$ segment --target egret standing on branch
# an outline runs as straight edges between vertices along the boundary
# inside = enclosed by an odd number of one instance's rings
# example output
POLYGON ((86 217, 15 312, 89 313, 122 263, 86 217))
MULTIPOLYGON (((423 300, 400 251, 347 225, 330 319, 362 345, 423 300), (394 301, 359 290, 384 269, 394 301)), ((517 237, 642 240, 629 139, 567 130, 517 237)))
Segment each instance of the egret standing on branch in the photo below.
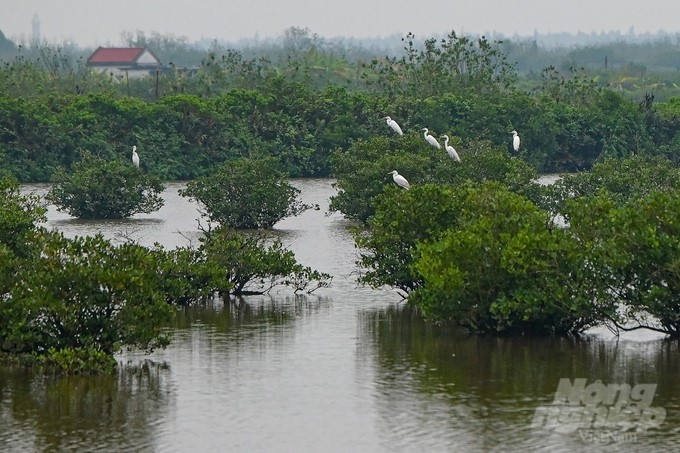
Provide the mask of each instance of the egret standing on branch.
POLYGON ((410 186, 408 182, 403 176, 399 175, 397 171, 393 170, 387 174, 391 174, 395 183, 406 190, 409 190, 410 186))
POLYGON ((133 164, 137 167, 139 167, 140 163, 140 160, 139 156, 136 151, 137 148, 136 145, 132 147, 132 160, 133 164))
POLYGON ((401 136, 403 136, 403 132, 399 125, 396 121, 392 120, 390 116, 387 116, 382 119, 385 119, 388 126, 397 133, 401 136))
POLYGON ((516 154, 519 150, 520 146, 520 138, 518 134, 514 129, 511 133, 513 134, 513 149, 516 154))
POLYGON ((445 149, 446 151, 451 158, 458 162, 461 162, 460 158, 458 154, 454 148, 448 144, 449 140, 449 139, 448 135, 444 135, 440 137, 445 139, 445 145, 444 143, 445 149))
POLYGON ((422 131, 424 131, 424 137, 427 142, 431 145, 437 149, 441 149, 441 145, 439 143, 433 136, 428 134, 429 131, 428 128, 423 128, 422 131))

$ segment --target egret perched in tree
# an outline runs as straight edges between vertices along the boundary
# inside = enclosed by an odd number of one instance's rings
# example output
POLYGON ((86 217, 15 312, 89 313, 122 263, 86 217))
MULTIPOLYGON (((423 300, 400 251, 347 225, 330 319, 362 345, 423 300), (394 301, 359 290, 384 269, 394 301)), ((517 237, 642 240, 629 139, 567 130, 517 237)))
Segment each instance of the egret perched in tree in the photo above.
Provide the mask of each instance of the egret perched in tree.
POLYGON ((392 120, 390 116, 387 116, 382 119, 385 119, 388 126, 397 133, 401 136, 403 136, 403 132, 399 125, 396 121, 392 120))
POLYGON ((422 131, 424 131, 424 137, 427 142, 434 147, 438 149, 441 149, 441 145, 439 143, 433 136, 428 134, 428 128, 423 128, 422 131))
POLYGON ((459 162, 461 161, 459 156, 455 149, 454 150, 453 146, 448 145, 449 139, 448 135, 446 135, 440 136, 445 139, 445 149, 449 156, 456 161, 459 162))
POLYGON ((399 175, 397 171, 393 170, 387 174, 391 174, 395 183, 406 190, 409 190, 410 186, 408 182, 403 176, 399 175))
POLYGON ((137 167, 139 167, 140 163, 140 159, 138 154, 136 151, 137 148, 136 145, 132 147, 132 160, 133 164, 137 167))
POLYGON ((514 129, 511 133, 513 134, 513 149, 515 153, 517 153, 520 147, 520 138, 518 134, 514 129))

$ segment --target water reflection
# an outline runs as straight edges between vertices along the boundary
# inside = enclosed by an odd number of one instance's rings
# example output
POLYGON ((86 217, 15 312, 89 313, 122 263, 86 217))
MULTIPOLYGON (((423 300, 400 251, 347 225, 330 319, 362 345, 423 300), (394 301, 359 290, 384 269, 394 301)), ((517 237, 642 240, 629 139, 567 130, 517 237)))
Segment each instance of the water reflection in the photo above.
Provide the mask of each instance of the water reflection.
POLYGON ((117 375, 89 377, 76 376, 66 377, 49 377, 21 370, 0 368, 0 417, 3 427, 0 431, 0 443, 3 451, 89 451, 102 450, 137 451, 151 448, 155 443, 155 426, 164 421, 167 415, 168 406, 173 404, 173 391, 168 378, 170 372, 164 364, 146 360, 141 363, 131 364, 120 363, 117 375))
POLYGON ((202 325, 209 326, 216 333, 234 334, 241 330, 249 330, 261 328, 266 329, 284 326, 299 318, 330 309, 330 302, 328 298, 303 295, 297 295, 279 298, 268 295, 221 298, 217 297, 211 301, 180 308, 172 326, 173 330, 183 330, 202 325))
MULTIPOLYGON (((123 242, 129 240, 133 240, 145 246, 152 246, 156 241, 168 248, 180 246, 197 245, 201 233, 198 227, 198 220, 202 218, 197 204, 179 195, 178 190, 187 187, 185 182, 172 181, 165 183, 166 188, 161 195, 164 200, 164 205, 157 211, 146 214, 137 214, 127 219, 93 220, 77 219, 51 205, 48 206, 46 227, 60 231, 68 237, 101 234, 115 242, 123 242)), ((43 197, 49 190, 51 184, 27 184, 20 187, 23 194, 32 193, 43 197)))
MULTIPOLYGON (((392 291, 357 287, 356 249, 346 220, 339 214, 326 215, 328 198, 335 193, 331 180, 296 180, 304 203, 319 204, 320 208, 280 221, 273 231, 304 265, 333 275, 333 286, 301 298, 287 291, 178 309, 177 319, 168 328, 174 336, 171 345, 150 355, 125 352, 120 375, 112 377, 53 379, 0 369, 0 450, 245 451, 512 451, 632 450, 673 451, 680 442, 680 354, 678 344, 640 333, 635 340, 612 340, 600 331, 581 340, 477 337, 427 324, 392 291), (536 408, 551 401, 561 377, 617 383, 658 383, 653 404, 668 410, 664 425, 627 444, 608 439, 598 442, 530 427, 536 408), (149 360, 148 371, 138 368, 149 360)), ((77 221, 51 207, 47 226, 75 236, 101 231, 110 238, 129 233, 144 246, 159 241, 167 248, 186 244, 199 238, 197 206, 176 194, 182 183, 168 183, 162 210, 119 222, 77 221)))
POLYGON ((173 329, 173 342, 166 350, 154 352, 153 358, 172 363, 173 378, 179 383, 179 402, 171 416, 173 423, 162 426, 160 434, 162 451, 188 451, 197 448, 202 451, 337 451, 342 442, 359 450, 374 451, 371 425, 364 420, 371 415, 363 406, 365 395, 357 396, 357 384, 353 379, 355 337, 344 321, 336 316, 335 305, 325 298, 309 296, 292 297, 251 296, 241 300, 217 301, 202 307, 183 308, 173 329))
POLYGON ((562 434, 543 429, 532 429, 531 425, 536 409, 553 401, 560 378, 587 378, 589 383, 599 380, 605 383, 658 383, 653 406, 666 408, 667 416, 661 427, 624 440, 660 449, 671 449, 680 439, 678 430, 680 393, 677 385, 680 357, 678 343, 661 340, 642 342, 613 341, 591 336, 580 339, 547 338, 497 338, 467 335, 463 332, 437 327, 424 323, 411 307, 403 305, 360 312, 359 323, 363 343, 373 352, 377 364, 375 397, 385 437, 391 438, 390 448, 408 449, 423 447, 467 451, 503 451, 511 444, 513 449, 564 451, 605 448, 614 451, 625 448, 620 439, 582 437, 581 432, 562 434))

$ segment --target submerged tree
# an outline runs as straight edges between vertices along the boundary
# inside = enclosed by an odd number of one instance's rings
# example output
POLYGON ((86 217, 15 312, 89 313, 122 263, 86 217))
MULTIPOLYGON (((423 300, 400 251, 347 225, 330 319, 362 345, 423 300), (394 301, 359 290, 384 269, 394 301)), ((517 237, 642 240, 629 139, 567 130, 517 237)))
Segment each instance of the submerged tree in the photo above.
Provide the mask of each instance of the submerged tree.
POLYGON ((281 171, 277 161, 273 158, 253 159, 241 158, 224 163, 211 174, 189 182, 186 189, 179 191, 180 195, 194 199, 198 201, 211 221, 219 222, 221 225, 237 229, 254 229, 269 228, 284 217, 298 215, 309 207, 298 200, 299 190, 289 183, 285 174, 281 171))
POLYGON ((166 303, 167 291, 158 277, 156 257, 143 247, 133 244, 114 245, 99 235, 72 239, 38 226, 42 211, 33 196, 24 197, 18 194, 16 184, 3 178, 0 183, 4 191, 0 208, 0 225, 10 227, 11 231, 0 228, 0 351, 12 357, 21 357, 32 363, 43 363, 69 373, 95 373, 112 371, 116 364, 113 353, 124 347, 137 347, 149 350, 166 345, 169 339, 162 328, 170 318, 173 309, 166 303))
POLYGON ((160 195, 164 188, 159 179, 148 175, 130 163, 119 160, 107 161, 86 153, 82 160, 74 164, 71 174, 61 167, 53 177, 54 184, 46 198, 55 204, 59 210, 66 211, 74 217, 90 219, 126 218, 138 213, 149 213, 160 209, 164 203, 160 195))
POLYGON ((459 217, 443 234, 418 243, 414 268, 423 279, 423 284, 413 292, 409 300, 421 309, 426 317, 438 321, 452 322, 479 333, 556 335, 577 334, 600 323, 615 313, 617 304, 603 295, 609 287, 596 263, 589 262, 590 256, 568 231, 553 224, 550 215, 522 196, 495 185, 488 184, 468 190, 460 206, 459 217))
POLYGON ((198 252, 202 257, 201 264, 207 270, 202 273, 214 276, 209 283, 218 293, 239 295, 269 293, 275 286, 284 286, 292 288, 296 293, 303 292, 311 293, 317 289, 330 286, 331 276, 301 265, 296 261, 294 253, 283 246, 280 240, 271 240, 261 235, 239 233, 223 225, 206 233, 198 252))

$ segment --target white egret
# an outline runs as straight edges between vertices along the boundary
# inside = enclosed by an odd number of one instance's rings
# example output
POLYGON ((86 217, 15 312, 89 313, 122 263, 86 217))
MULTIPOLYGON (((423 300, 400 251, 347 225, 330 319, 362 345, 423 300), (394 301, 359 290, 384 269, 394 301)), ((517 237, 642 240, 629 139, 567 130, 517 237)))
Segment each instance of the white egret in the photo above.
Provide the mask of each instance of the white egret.
POLYGON ((133 145, 132 150, 132 160, 133 164, 137 167, 139 167, 140 163, 140 159, 138 154, 136 151, 137 147, 133 145))
POLYGON ((462 162, 458 154, 454 148, 448 144, 449 140, 449 139, 448 135, 444 135, 440 137, 445 139, 445 145, 444 143, 445 149, 446 151, 451 158, 458 162, 462 162))
POLYGON ((395 183, 406 190, 409 190, 410 186, 408 182, 403 176, 399 175, 397 171, 393 170, 387 174, 391 174, 395 183))
POLYGON ((403 136, 403 132, 399 125, 396 121, 392 120, 390 116, 387 116, 382 119, 385 119, 388 126, 397 133, 401 136, 403 136))
POLYGON ((515 153, 517 153, 520 147, 520 138, 518 134, 515 130, 511 131, 511 132, 513 135, 513 149, 515 153))
POLYGON ((441 149, 441 145, 439 143, 433 136, 428 134, 429 131, 428 128, 423 128, 422 131, 424 131, 424 137, 427 142, 431 145, 437 149, 441 149))

